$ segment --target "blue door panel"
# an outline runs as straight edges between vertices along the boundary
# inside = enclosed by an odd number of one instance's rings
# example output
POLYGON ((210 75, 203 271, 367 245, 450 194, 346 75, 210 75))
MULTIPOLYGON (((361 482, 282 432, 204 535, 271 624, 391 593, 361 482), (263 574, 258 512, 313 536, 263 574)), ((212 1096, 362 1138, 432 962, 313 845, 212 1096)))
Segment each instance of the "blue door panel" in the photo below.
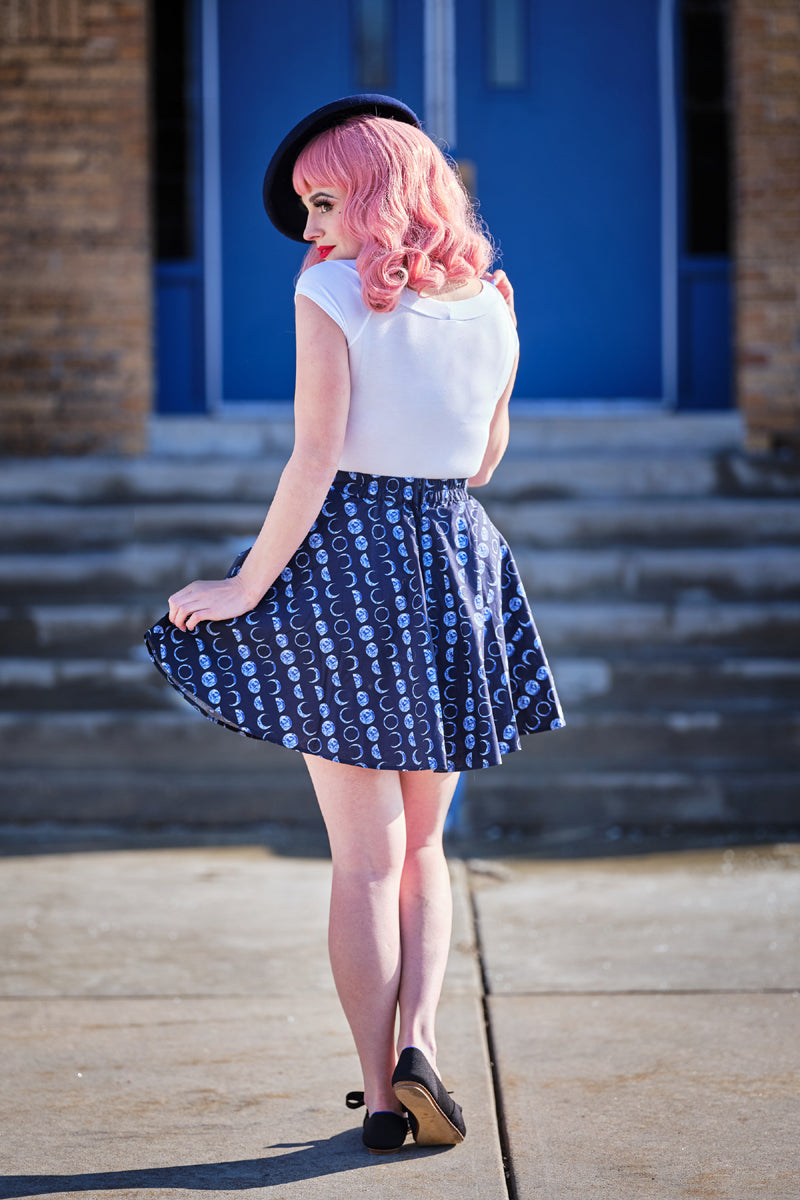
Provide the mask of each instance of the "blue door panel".
POLYGON ((203 372, 202 270, 196 262, 159 264, 156 272, 155 309, 155 345, 157 365, 157 391, 160 412, 179 413, 202 413, 206 407, 203 372))
POLYGON ((529 78, 527 88, 503 91, 487 86, 482 43, 474 34, 488 7, 479 0, 459 4, 459 156, 477 163, 477 191, 483 213, 501 248, 503 264, 516 284, 522 351, 516 394, 531 397, 655 397, 661 394, 660 329, 660 173, 657 38, 657 0, 618 0, 612 5, 597 5, 595 0, 562 0, 531 5, 528 35, 529 78))
POLYGON ((730 266, 726 259, 686 259, 682 262, 680 276, 680 311, 681 315, 679 381, 681 408, 691 410, 723 409, 730 407, 732 390, 731 339, 730 266))

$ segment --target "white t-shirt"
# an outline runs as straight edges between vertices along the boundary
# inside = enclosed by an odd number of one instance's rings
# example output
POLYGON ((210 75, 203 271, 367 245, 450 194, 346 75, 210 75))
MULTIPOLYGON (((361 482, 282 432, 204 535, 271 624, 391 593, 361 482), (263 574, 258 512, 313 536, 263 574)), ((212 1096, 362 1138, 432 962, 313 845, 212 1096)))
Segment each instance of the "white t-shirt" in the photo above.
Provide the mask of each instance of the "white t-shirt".
POLYGON ((455 301, 425 299, 406 287, 394 312, 378 314, 365 305, 361 293, 361 281, 354 260, 335 260, 314 265, 300 276, 295 293, 310 298, 339 325, 345 335, 349 351, 351 386, 350 408, 339 469, 366 473, 434 478, 471 477, 481 465, 496 404, 508 383, 518 346, 516 330, 505 303, 493 285, 483 280, 482 291, 476 297, 455 301))

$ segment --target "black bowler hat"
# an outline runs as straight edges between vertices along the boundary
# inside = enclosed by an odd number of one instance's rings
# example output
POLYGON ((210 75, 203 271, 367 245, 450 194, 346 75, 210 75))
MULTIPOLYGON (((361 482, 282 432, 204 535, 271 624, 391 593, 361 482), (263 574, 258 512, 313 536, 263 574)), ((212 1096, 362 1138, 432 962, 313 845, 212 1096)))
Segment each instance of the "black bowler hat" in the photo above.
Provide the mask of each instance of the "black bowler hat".
POLYGON ((292 177, 295 164, 304 146, 320 133, 343 123, 353 116, 369 115, 398 120, 420 128, 421 124, 415 113, 401 101, 381 94, 360 94, 339 99, 316 110, 299 122, 285 137, 275 152, 267 168, 263 185, 263 201, 268 217, 279 232, 295 241, 302 242, 307 218, 306 211, 292 185, 292 177))

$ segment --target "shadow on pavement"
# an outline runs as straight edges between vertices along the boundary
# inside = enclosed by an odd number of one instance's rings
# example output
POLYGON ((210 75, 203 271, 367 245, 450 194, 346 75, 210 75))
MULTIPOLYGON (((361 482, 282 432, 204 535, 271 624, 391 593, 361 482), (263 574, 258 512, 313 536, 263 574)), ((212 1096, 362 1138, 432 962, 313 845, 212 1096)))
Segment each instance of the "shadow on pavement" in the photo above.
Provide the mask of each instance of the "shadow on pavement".
POLYGON ((413 1152, 415 1159, 448 1152, 452 1147, 419 1148, 410 1143, 399 1155, 371 1155, 364 1149, 353 1130, 347 1130, 326 1139, 296 1143, 279 1143, 269 1149, 287 1151, 275 1156, 208 1163, 77 1174, 17 1175, 0 1177, 0 1200, 65 1193, 89 1192, 93 1194, 121 1189, 152 1190, 182 1189, 215 1192, 266 1188, 376 1166, 413 1152))

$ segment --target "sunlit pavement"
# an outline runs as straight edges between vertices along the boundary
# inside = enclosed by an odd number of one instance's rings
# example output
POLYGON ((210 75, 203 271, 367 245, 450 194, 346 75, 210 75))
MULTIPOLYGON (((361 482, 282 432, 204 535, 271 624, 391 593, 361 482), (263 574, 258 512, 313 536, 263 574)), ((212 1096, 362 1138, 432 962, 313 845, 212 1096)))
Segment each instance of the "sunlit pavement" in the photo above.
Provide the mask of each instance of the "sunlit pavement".
POLYGON ((344 1108, 344 1093, 360 1086, 357 1063, 326 964, 326 914, 331 864, 316 843, 241 841, 229 832, 225 844, 155 845, 151 837, 16 846, 1 862, 4 1166, 0 1195, 237 1195, 249 1191, 282 1197, 357 1197, 573 1198, 788 1197, 800 1194, 796 1128, 800 1037, 800 844, 551 860, 516 854, 497 842, 484 857, 452 858, 456 922, 439 1028, 440 1067, 467 1117, 468 1139, 458 1148, 422 1151, 410 1140, 397 1156, 370 1156, 360 1144, 360 1115, 344 1108))

